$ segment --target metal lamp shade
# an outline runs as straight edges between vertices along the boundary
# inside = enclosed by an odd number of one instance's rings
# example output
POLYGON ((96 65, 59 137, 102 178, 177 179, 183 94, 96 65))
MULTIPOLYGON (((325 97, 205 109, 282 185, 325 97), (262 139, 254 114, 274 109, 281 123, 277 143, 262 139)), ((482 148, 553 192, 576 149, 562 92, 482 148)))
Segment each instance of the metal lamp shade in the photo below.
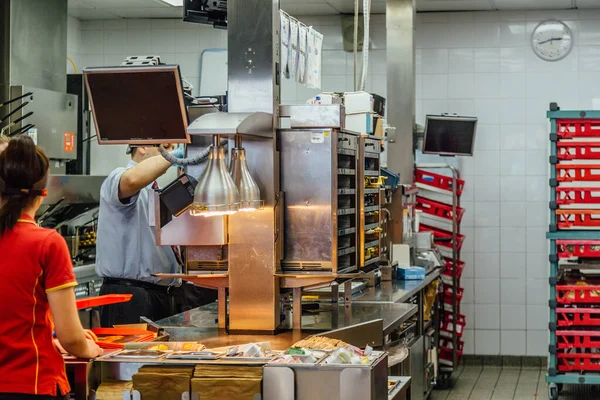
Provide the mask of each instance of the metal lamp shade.
POLYGON ((233 180, 239 192, 240 207, 240 211, 254 211, 262 207, 262 203, 260 196, 260 189, 252 177, 248 168, 245 150, 242 148, 233 148, 231 156, 230 172, 233 180))
POLYGON ((194 192, 194 201, 190 211, 192 215, 201 216, 212 216, 232 214, 238 211, 239 207, 239 192, 232 178, 227 170, 225 160, 225 153, 222 147, 213 145, 210 149, 208 165, 201 176, 194 192))

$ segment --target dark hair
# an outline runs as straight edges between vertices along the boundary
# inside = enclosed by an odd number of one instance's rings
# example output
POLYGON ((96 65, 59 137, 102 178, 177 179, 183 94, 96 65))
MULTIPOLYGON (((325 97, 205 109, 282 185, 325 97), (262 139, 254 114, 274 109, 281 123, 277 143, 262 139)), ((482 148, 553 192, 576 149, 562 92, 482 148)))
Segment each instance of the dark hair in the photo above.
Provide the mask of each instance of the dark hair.
POLYGON ((44 189, 49 165, 49 161, 42 149, 37 146, 29 136, 19 135, 11 139, 6 150, 0 153, 0 178, 4 184, 4 192, 0 193, 2 204, 0 208, 0 235, 14 228, 24 208, 30 206, 37 195, 23 191, 16 195, 13 191, 6 193, 7 188, 16 189, 44 189))

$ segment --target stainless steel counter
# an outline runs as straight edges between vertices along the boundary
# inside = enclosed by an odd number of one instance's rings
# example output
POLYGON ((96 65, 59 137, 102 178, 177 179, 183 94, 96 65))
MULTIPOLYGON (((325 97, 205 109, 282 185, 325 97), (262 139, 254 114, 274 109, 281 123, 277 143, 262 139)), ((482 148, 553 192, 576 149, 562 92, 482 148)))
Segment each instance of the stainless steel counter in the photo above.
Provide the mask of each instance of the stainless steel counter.
POLYGON ((424 280, 411 280, 405 281, 401 280, 385 281, 379 285, 374 287, 370 287, 356 294, 353 298, 352 303, 359 303, 392 304, 405 302, 429 285, 434 280, 440 276, 440 270, 436 269, 428 274, 424 280))
POLYGON ((155 323, 167 333, 172 341, 200 341, 208 347, 217 347, 263 340, 270 340, 274 347, 284 349, 292 345, 295 341, 312 334, 333 331, 332 337, 343 333, 345 338, 349 341, 348 336, 373 323, 379 330, 375 345, 379 345, 384 336, 388 334, 404 322, 417 313, 417 306, 409 304, 352 304, 349 308, 341 304, 320 304, 319 309, 304 311, 302 318, 302 329, 298 331, 287 331, 274 335, 250 335, 230 334, 217 328, 217 306, 215 302, 211 304, 170 317, 155 323))

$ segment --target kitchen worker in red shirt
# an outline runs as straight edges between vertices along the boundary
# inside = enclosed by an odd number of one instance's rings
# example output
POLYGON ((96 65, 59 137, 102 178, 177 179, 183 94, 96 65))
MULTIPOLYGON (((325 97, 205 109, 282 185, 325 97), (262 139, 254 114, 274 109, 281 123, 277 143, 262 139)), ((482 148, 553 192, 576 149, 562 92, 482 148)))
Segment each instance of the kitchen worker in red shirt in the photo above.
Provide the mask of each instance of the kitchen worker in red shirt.
POLYGON ((62 347, 72 355, 82 358, 95 358, 103 352, 93 341, 87 340, 78 316, 73 288, 76 284, 69 251, 65 241, 56 231, 37 227, 34 217, 45 195, 49 161, 43 151, 27 136, 17 136, 10 140, 6 149, 0 155, 0 277, 0 400, 37 400, 66 399, 70 390, 62 357, 53 342, 52 319, 57 337, 62 347))

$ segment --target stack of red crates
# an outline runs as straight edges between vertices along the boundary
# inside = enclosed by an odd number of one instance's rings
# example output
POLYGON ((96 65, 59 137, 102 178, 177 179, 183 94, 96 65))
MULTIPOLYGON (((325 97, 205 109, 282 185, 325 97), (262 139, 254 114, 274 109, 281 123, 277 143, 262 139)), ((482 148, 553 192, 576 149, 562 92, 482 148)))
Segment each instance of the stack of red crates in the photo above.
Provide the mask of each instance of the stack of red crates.
POLYGON ((454 316, 453 293, 456 292, 457 302, 456 306, 457 318, 456 324, 457 346, 457 358, 459 363, 462 356, 464 343, 461 339, 466 325, 465 316, 460 313, 460 304, 464 291, 460 284, 460 280, 464 267, 464 261, 460 260, 460 252, 466 236, 460 234, 460 226, 465 210, 460 207, 460 199, 465 183, 461 178, 456 181, 456 188, 453 187, 453 177, 430 172, 426 170, 418 169, 415 172, 415 181, 419 189, 419 195, 416 199, 416 209, 421 211, 420 232, 433 232, 434 241, 440 252, 444 257, 446 264, 441 272, 443 284, 443 307, 440 328, 439 356, 440 364, 453 367, 453 352, 454 316), (456 218, 458 225, 458 233, 456 241, 457 255, 457 260, 453 261, 453 193, 454 188, 457 194, 456 218), (453 284, 453 276, 455 272, 457 280, 456 289, 453 284))
MULTIPOLYGON (((554 199, 550 204, 552 212, 551 232, 560 232, 559 238, 552 241, 555 248, 550 261, 562 266, 568 261, 588 262, 600 259, 600 240, 583 240, 578 232, 590 230, 600 230, 600 120, 588 119, 556 119, 556 135, 550 135, 557 152, 549 158, 555 173, 550 182, 554 199)), ((551 351, 556 352, 556 365, 559 372, 578 372, 600 371, 600 354, 596 353, 600 345, 600 280, 589 275, 586 279, 562 279, 556 282, 556 324, 551 324, 551 334, 555 334, 555 348, 551 351)))

